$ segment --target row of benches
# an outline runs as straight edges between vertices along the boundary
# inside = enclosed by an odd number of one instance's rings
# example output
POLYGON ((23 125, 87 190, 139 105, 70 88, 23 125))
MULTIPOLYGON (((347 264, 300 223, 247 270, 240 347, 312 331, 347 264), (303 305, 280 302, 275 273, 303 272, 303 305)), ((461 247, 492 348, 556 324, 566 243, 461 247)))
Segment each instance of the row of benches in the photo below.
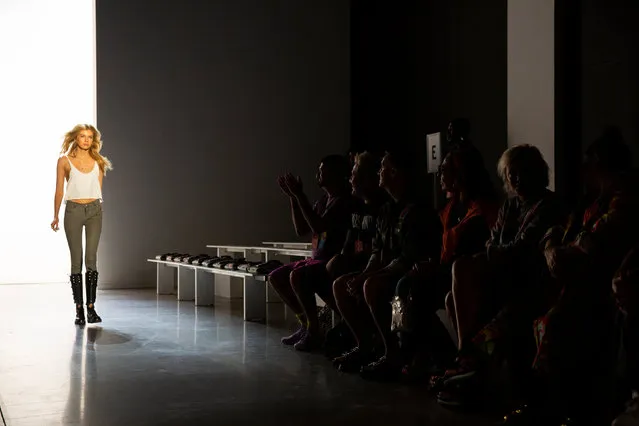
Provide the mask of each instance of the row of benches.
MULTIPOLYGON (((266 321, 267 303, 272 302, 279 302, 279 298, 266 283, 266 276, 254 274, 248 272, 215 268, 156 259, 146 259, 150 262, 156 264, 156 286, 157 294, 177 294, 178 301, 194 301, 196 306, 209 306, 214 304, 216 295, 221 295, 226 298, 243 297, 243 316, 245 321, 266 321), (233 278, 242 280, 241 294, 237 294, 237 287, 233 285, 233 278)), ((217 256, 231 256, 237 258, 243 258, 249 261, 266 261, 278 259, 285 263, 289 261, 291 257, 308 258, 313 254, 308 243, 263 242, 261 247, 247 246, 207 245, 206 248, 215 250, 217 256)))
MULTIPOLYGON (((228 292, 220 294, 223 298, 243 298, 243 317, 245 321, 265 322, 267 313, 267 303, 282 302, 274 291, 266 282, 266 276, 253 274, 247 272, 230 270, 152 259, 147 260, 156 264, 157 272, 157 294, 177 294, 177 299, 181 301, 194 301, 196 306, 210 306, 214 304, 217 292, 222 288, 228 292), (241 279, 241 287, 232 286, 232 279, 241 279), (235 292, 239 287, 239 293, 235 292)), ((242 257, 250 261, 267 261, 279 258, 284 263, 289 262, 291 257, 308 258, 313 254, 309 243, 263 242, 261 247, 217 245, 206 245, 207 248, 216 250, 217 256, 229 255, 236 258, 242 257)), ((439 318, 444 324, 454 341, 458 338, 453 327, 444 310, 440 309, 437 313, 439 318)), ((333 311, 332 318, 333 326, 337 323, 339 316, 333 311)), ((324 302, 316 296, 318 306, 325 306, 324 302)))

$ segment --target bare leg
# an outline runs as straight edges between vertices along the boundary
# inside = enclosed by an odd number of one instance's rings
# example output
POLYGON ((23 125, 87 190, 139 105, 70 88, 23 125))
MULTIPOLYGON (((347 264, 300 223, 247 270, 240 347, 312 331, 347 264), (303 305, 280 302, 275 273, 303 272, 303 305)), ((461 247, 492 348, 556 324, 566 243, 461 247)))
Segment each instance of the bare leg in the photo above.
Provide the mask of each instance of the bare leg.
POLYGON ((376 275, 366 280, 364 287, 364 296, 384 345, 386 358, 396 360, 399 356, 399 351, 396 340, 394 339, 390 329, 391 323, 391 309, 389 296, 396 286, 396 280, 392 276, 384 275, 376 275))
POLYGON ((304 267, 291 271, 290 278, 291 287, 302 311, 307 320, 307 327, 310 334, 319 334, 319 321, 317 313, 317 306, 315 298, 315 290, 312 286, 309 280, 305 279, 310 271, 308 271, 304 267))
POLYGON ((460 351, 465 341, 479 330, 479 315, 482 297, 481 287, 487 271, 487 262, 485 258, 481 257, 474 257, 472 258, 462 258, 457 260, 453 265, 452 297, 453 297, 455 312, 455 320, 458 336, 458 344, 460 351))
MULTIPOLYGON (((290 280, 291 269, 284 266, 273 271, 268 277, 268 281, 273 288, 278 294, 282 300, 299 318, 303 317, 303 310, 292 288, 290 280)), ((307 319, 303 318, 304 325, 305 325, 307 319)))
POLYGON ((447 293, 445 300, 445 303, 447 315, 453 326, 456 333, 457 331, 457 324, 456 311, 454 299, 452 291, 447 293))
POLYGON ((357 342, 358 347, 364 350, 368 350, 372 348, 372 334, 370 317, 370 313, 366 304, 362 301, 358 303, 357 298, 350 294, 347 289, 347 284, 351 278, 357 275, 357 273, 351 273, 338 278, 333 284, 333 291, 337 307, 343 319, 350 329, 357 342))

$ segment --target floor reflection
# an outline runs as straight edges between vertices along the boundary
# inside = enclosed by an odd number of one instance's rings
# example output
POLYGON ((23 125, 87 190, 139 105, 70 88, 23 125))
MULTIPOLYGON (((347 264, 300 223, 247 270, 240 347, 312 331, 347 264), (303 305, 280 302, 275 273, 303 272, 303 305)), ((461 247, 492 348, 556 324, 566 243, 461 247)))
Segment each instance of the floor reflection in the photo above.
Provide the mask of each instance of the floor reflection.
POLYGON ((145 426, 254 425, 256 421, 265 426, 301 423, 305 426, 365 423, 372 424, 395 423, 407 426, 415 424, 444 426, 477 424, 443 410, 427 396, 417 390, 397 386, 365 383, 356 376, 339 374, 322 355, 302 354, 281 346, 278 339, 289 331, 281 304, 269 304, 269 326, 242 321, 240 303, 220 303, 214 307, 195 307, 192 302, 177 302, 174 296, 157 296, 154 291, 103 291, 97 296, 104 323, 79 327, 73 325, 74 314, 68 286, 42 285, 38 286, 0 286, 0 398, 9 426, 73 425, 78 426, 145 426), (23 307, 28 304, 39 316, 35 317, 23 307))

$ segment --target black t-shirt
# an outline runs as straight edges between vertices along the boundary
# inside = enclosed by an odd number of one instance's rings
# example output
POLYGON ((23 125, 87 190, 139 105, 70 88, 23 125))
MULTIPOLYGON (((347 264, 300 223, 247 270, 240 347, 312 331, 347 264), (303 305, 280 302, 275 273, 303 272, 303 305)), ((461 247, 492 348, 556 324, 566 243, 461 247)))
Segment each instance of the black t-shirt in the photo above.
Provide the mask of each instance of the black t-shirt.
POLYGON ((351 226, 347 234, 345 243, 341 254, 371 253, 377 228, 377 219, 384 202, 383 198, 371 201, 367 204, 362 201, 358 201, 357 207, 351 216, 351 226))
POLYGON ((380 254, 382 265, 387 265, 393 262, 399 262, 407 271, 417 262, 431 259, 438 260, 440 256, 441 246, 442 225, 436 212, 431 208, 421 203, 401 203, 389 202, 381 209, 377 224, 377 231, 373 246, 373 253, 380 254))

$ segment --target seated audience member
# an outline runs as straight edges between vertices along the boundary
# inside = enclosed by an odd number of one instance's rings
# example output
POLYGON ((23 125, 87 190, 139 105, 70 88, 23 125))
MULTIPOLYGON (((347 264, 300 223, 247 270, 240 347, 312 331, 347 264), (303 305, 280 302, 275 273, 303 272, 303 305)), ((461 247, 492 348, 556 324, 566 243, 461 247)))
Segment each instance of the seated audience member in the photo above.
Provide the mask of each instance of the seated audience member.
POLYGON ((360 371, 364 378, 389 378, 398 374, 401 368, 400 357, 390 332, 391 316, 390 302, 398 281, 415 263, 439 257, 441 228, 434 211, 426 207, 414 197, 414 172, 416 168, 411 157, 406 155, 386 154, 382 161, 379 185, 388 192, 392 200, 384 206, 377 220, 377 230, 372 254, 366 267, 361 274, 342 277, 336 280, 333 287, 339 311, 353 333, 358 344, 355 348, 334 360, 334 365, 339 369, 346 372, 360 371), (376 333, 384 345, 384 354, 375 361, 373 337, 376 333))
POLYGON ((533 321, 543 310, 546 278, 544 260, 539 244, 547 229, 559 223, 563 223, 564 216, 559 200, 547 187, 549 183, 549 168, 538 149, 529 145, 521 145, 507 149, 499 160, 498 171, 509 197, 502 206, 486 246, 486 253, 457 259, 453 266, 452 301, 449 295, 448 308, 455 320, 459 343, 459 354, 456 367, 449 370, 441 377, 435 379, 433 383, 446 389, 438 397, 439 402, 445 404, 459 404, 458 394, 451 390, 458 386, 460 381, 474 376, 497 347, 509 353, 509 359, 518 357, 528 349, 516 336, 528 334, 533 321), (491 322, 482 327, 491 318, 491 322))
MULTIPOLYGON (((342 252, 334 257, 327 265, 327 269, 332 282, 341 276, 360 273, 364 270, 372 251, 372 243, 375 236, 377 217, 381 208, 388 200, 387 193, 379 187, 379 172, 381 157, 368 152, 355 155, 351 178, 352 193, 359 201, 352 215, 351 227, 348 232, 342 252)), ((325 340, 325 355, 332 359, 352 347, 354 343, 352 334, 344 321, 340 322, 327 332, 325 340)))
POLYGON ((547 232, 544 243, 546 263, 554 281, 555 292, 548 295, 552 301, 546 314, 535 322, 535 336, 538 342, 537 354, 533 365, 539 388, 534 394, 529 396, 528 411, 511 417, 517 422, 524 415, 549 424, 562 421, 567 414, 574 419, 594 420, 595 413, 583 409, 584 404, 597 408, 597 415, 604 415, 607 403, 594 395, 603 396, 598 391, 613 374, 614 343, 612 338, 614 322, 610 283, 627 253, 639 239, 637 181, 632 173, 630 150, 617 133, 608 131, 588 148, 585 155, 584 172, 587 187, 597 189, 597 197, 580 220, 572 221, 567 228, 556 227, 547 232))
POLYGON ((624 353, 626 362, 625 375, 628 382, 623 385, 632 392, 631 400, 627 405, 626 411, 617 417, 611 426, 639 426, 639 246, 635 246, 626 257, 613 280, 612 287, 616 303, 621 316, 624 353))
POLYGON ((268 280, 285 304, 294 312, 300 323, 299 329, 291 335, 282 339, 284 345, 294 345, 295 349, 302 351, 309 351, 322 346, 315 296, 315 292, 331 307, 335 307, 332 295, 331 280, 325 268, 332 257, 341 250, 350 224, 353 201, 348 184, 349 168, 348 161, 345 157, 333 155, 324 158, 320 163, 317 178, 318 184, 326 194, 312 206, 304 193, 301 180, 289 174, 278 179, 279 185, 283 192, 290 197, 292 219, 297 235, 302 236, 311 232, 313 236, 312 241, 313 253, 312 258, 291 263, 274 270, 269 276, 268 280))
MULTIPOLYGON (((436 314, 436 310, 444 307, 444 298, 451 288, 453 263, 457 258, 478 253, 484 250, 499 209, 497 195, 483 165, 483 160, 476 150, 457 148, 449 153, 443 160, 440 170, 440 181, 442 190, 450 194, 448 203, 440 213, 440 219, 443 229, 441 254, 438 262, 416 264, 412 271, 399 281, 393 303, 394 322, 409 322, 400 327, 402 351, 410 362, 418 343, 428 347, 426 352, 433 357, 436 365, 441 365, 447 362, 447 354, 454 353, 454 346, 447 331, 436 314), (413 302, 413 307, 409 299, 409 295, 413 302)), ((404 372, 409 373, 410 367, 406 366, 404 372)), ((454 314, 450 318, 454 323, 454 314)), ((450 302, 452 307, 452 296, 450 302)))
POLYGON ((375 236, 377 217, 381 208, 387 201, 388 197, 384 190, 379 187, 379 180, 378 176, 381 160, 369 152, 365 152, 355 156, 351 177, 352 194, 359 200, 351 217, 351 224, 347 234, 345 243, 340 254, 334 256, 327 266, 330 277, 334 280, 346 274, 360 273, 366 266, 372 251, 372 243, 375 236))

